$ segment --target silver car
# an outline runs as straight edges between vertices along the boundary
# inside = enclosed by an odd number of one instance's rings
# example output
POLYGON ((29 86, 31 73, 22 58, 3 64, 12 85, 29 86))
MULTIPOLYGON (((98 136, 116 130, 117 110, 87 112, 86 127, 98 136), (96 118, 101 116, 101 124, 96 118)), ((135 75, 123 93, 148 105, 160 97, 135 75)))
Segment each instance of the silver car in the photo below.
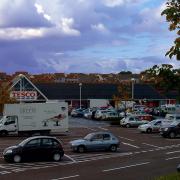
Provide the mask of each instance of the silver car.
POLYGON ((103 150, 109 150, 113 152, 116 152, 118 147, 119 147, 120 142, 118 138, 113 135, 112 133, 106 132, 94 132, 96 133, 91 133, 86 136, 82 139, 74 140, 70 142, 70 145, 73 151, 76 151, 82 153, 86 151, 103 150))
POLYGON ((156 119, 158 120, 154 120, 146 124, 140 125, 138 128, 139 131, 142 132, 150 133, 153 132, 159 132, 160 130, 161 125, 162 121, 161 119, 156 119))

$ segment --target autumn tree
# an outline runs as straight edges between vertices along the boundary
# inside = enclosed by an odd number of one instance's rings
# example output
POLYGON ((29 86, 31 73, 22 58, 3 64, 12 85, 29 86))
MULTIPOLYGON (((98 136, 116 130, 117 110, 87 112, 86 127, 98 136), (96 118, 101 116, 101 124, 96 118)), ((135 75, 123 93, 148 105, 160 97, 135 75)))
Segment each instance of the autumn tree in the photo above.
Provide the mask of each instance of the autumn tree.
POLYGON ((169 30, 172 31, 177 31, 177 37, 174 42, 174 44, 166 54, 166 56, 168 55, 171 59, 174 55, 178 61, 179 59, 180 61, 180 0, 167 0, 169 1, 165 4, 167 5, 165 10, 161 13, 161 15, 165 15, 166 17, 167 22, 169 22, 169 30))
POLYGON ((127 109, 126 105, 126 101, 127 101, 131 100, 132 96, 132 92, 131 94, 132 90, 131 87, 131 83, 121 83, 120 85, 119 83, 118 90, 117 88, 118 92, 117 94, 113 96, 113 100, 114 100, 117 107, 120 102, 124 107, 124 111, 126 112, 126 107, 127 109))
POLYGON ((4 104, 10 103, 14 103, 17 101, 15 99, 11 98, 10 97, 9 83, 1 83, 0 86, 0 113, 4 112, 3 111, 4 104))

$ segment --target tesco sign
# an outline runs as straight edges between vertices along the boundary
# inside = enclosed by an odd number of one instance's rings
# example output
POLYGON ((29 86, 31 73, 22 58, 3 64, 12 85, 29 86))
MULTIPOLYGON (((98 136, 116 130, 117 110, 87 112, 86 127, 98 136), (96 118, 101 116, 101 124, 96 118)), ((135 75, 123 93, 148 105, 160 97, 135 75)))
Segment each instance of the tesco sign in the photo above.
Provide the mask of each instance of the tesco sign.
POLYGON ((10 93, 10 97, 13 98, 15 98, 17 100, 26 100, 24 101, 29 100, 37 100, 37 92, 35 91, 13 91, 10 93))

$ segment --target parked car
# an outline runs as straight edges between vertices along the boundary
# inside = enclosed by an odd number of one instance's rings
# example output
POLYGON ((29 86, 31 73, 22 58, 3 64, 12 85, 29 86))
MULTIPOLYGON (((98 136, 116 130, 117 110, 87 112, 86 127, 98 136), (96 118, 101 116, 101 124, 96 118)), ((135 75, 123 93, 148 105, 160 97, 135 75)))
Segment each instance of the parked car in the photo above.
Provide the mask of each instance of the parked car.
POLYGON ((87 108, 89 109, 84 110, 84 117, 88 119, 91 119, 93 110, 92 108, 87 108))
POLYGON ((173 123, 165 127, 162 127, 160 130, 160 134, 164 137, 174 138, 179 135, 180 135, 180 121, 174 121, 173 123))
POLYGON ((112 110, 97 110, 95 114, 95 119, 100 119, 101 120, 104 115, 109 112, 116 112, 112 110))
POLYGON ((109 150, 113 152, 116 152, 118 147, 119 147, 120 142, 118 138, 113 135, 112 133, 108 132, 94 132, 96 133, 91 133, 84 137, 84 138, 76 140, 70 142, 71 149, 74 151, 76 151, 82 153, 86 151, 103 150, 109 150))
POLYGON ((128 116, 126 117, 121 120, 120 121, 120 125, 128 128, 131 127, 138 127, 138 126, 149 122, 146 120, 142 120, 137 116, 128 116))
POLYGON ((118 118, 119 116, 117 112, 108 112, 104 114, 103 114, 101 119, 104 120, 108 119, 109 117, 109 119, 114 118, 118 118))
POLYGON ((9 162, 13 162, 18 163, 24 161, 28 161, 45 160, 49 160, 60 161, 64 154, 64 151, 62 145, 60 141, 53 137, 45 136, 34 136, 36 137, 31 137, 26 139, 19 144, 18 145, 9 147, 5 149, 3 153, 4 159, 5 161, 9 162))
POLYGON ((138 126, 138 130, 141 132, 151 133, 154 132, 160 132, 160 129, 162 121, 161 119, 156 119, 158 120, 154 120, 146 124, 145 124, 138 126))
POLYGON ((162 123, 162 127, 165 127, 169 125, 175 121, 179 121, 180 123, 180 114, 166 114, 166 115, 162 123))
POLYGON ((86 109, 81 109, 83 108, 79 109, 81 108, 77 109, 73 109, 71 112, 71 116, 74 117, 83 117, 84 115, 84 110, 86 109))

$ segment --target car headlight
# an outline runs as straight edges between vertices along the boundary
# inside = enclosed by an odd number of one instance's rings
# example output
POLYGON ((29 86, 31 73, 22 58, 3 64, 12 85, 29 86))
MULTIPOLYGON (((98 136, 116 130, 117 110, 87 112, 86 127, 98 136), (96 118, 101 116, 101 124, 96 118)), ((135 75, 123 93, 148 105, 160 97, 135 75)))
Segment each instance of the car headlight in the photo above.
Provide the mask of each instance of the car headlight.
POLYGON ((10 149, 6 151, 5 150, 4 154, 11 154, 13 151, 10 149))
POLYGON ((164 131, 168 131, 168 128, 165 128, 164 131))

